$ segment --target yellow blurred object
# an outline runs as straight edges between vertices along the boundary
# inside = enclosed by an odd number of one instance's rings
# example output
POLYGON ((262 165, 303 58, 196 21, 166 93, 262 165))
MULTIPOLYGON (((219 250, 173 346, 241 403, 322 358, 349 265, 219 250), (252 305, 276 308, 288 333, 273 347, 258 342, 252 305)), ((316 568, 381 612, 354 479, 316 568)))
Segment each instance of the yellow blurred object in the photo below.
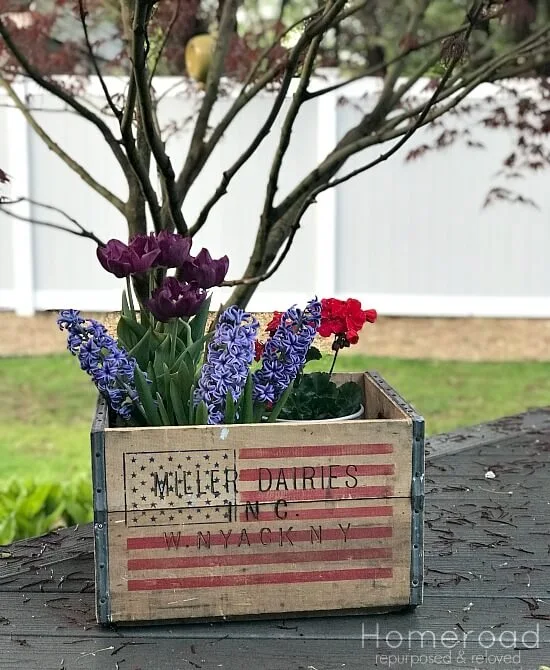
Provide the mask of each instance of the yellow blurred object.
POLYGON ((214 44, 215 41, 213 36, 209 34, 194 35, 188 42, 185 49, 185 64, 188 75, 196 81, 202 84, 206 82, 209 68, 211 63, 214 44))

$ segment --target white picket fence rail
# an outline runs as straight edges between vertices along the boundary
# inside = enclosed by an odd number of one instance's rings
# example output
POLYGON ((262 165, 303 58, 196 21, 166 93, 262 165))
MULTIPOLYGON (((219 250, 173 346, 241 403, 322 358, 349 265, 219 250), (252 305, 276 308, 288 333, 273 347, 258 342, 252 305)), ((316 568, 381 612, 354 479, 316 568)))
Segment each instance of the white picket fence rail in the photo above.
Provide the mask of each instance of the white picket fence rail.
MULTIPOLYGON (((259 311, 280 309, 314 295, 355 296, 384 314, 423 316, 550 317, 550 191, 545 174, 532 174, 519 185, 523 193, 537 202, 539 209, 498 203, 486 209, 481 206, 502 160, 512 148, 512 135, 475 126, 475 136, 485 144, 485 149, 471 149, 460 143, 414 162, 405 162, 406 149, 378 167, 322 196, 307 214, 292 250, 280 271, 257 291, 249 307, 259 311)), ((100 269, 92 243, 48 228, 25 224, 0 213, 0 308, 28 316, 36 311, 71 307, 98 312, 118 309, 122 284, 100 269)), ((0 97, 0 164, 13 180, 4 193, 58 206, 102 238, 125 237, 123 218, 44 146, 6 96, 0 97)), ((229 253, 231 277, 239 276, 250 253, 268 173, 280 126, 276 126, 250 163, 240 172, 196 239, 195 248, 205 245, 215 254, 229 253)), ((379 80, 365 80, 306 104, 298 120, 282 171, 281 196, 332 149, 340 136, 354 123, 380 85, 379 80)), ((124 184, 119 168, 97 130, 30 83, 16 85, 46 131, 96 178, 124 199, 124 184)), ((268 113, 272 98, 266 93, 243 110, 212 156, 185 203, 184 214, 192 221, 223 175, 268 113)), ((159 111, 163 124, 192 117, 197 100, 186 93, 179 80, 162 78, 155 84, 165 94, 159 111)), ((167 142, 177 167, 182 164, 189 138, 188 125, 167 142)), ((60 218, 25 201, 12 210, 22 216, 62 222, 60 218)), ((90 80, 85 96, 99 107, 105 105, 97 80, 90 80)), ((349 169, 386 148, 374 147, 349 162, 349 169)), ((423 130, 410 141, 409 149, 434 136, 434 130, 423 130)), ((230 96, 216 104, 213 121, 228 107, 230 96)), ((110 78, 109 87, 124 90, 125 81, 110 78)), ((486 87, 473 93, 481 101, 490 89, 486 87)), ((216 301, 228 294, 220 290, 215 296, 216 301)))

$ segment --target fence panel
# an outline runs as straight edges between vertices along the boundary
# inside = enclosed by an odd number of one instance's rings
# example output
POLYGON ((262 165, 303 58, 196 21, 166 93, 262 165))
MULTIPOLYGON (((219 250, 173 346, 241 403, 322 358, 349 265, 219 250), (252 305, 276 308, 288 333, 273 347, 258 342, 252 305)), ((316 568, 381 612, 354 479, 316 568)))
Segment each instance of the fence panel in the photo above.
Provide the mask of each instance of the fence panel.
MULTIPOLYGON (((471 149, 461 142, 412 162, 405 162, 406 149, 363 175, 321 196, 304 218, 294 246, 279 272, 256 292, 249 307, 261 311, 279 309, 313 295, 356 295, 385 314, 412 315, 550 317, 550 266, 546 261, 550 242, 550 195, 544 174, 533 174, 519 184, 522 193, 536 200, 539 209, 500 203, 483 209, 483 201, 514 138, 508 132, 487 130, 475 122, 483 117, 483 110, 470 120, 476 137, 486 149, 471 149)), ((108 312, 119 307, 121 283, 100 269, 92 242, 57 231, 16 221, 0 211, 0 309, 13 309, 22 315, 41 310, 71 307, 108 312)), ((3 94, 0 100, 0 157, 13 182, 3 192, 58 206, 102 238, 125 237, 124 217, 45 146, 3 94)), ((237 278, 244 269, 252 250, 270 165, 280 132, 280 119, 255 155, 232 182, 227 193, 212 211, 207 224, 196 236, 194 249, 206 246, 216 255, 227 253, 231 260, 230 275, 237 278)), ((343 100, 340 93, 316 99, 302 107, 282 169, 279 194, 281 198, 332 149, 339 138, 355 123, 380 81, 366 80, 349 88, 343 100)), ((26 96, 37 120, 59 145, 118 197, 127 198, 123 173, 96 128, 62 107, 52 96, 26 83, 17 85, 20 95, 26 96)), ((264 93, 243 110, 219 144, 185 201, 184 214, 192 224, 227 169, 245 148, 269 112, 273 97, 264 93)), ((167 140, 176 171, 182 165, 189 144, 191 124, 182 122, 191 118, 198 102, 177 86, 166 93, 159 110, 161 125, 168 127, 175 121, 182 127, 167 140)), ((19 215, 64 223, 61 216, 22 201, 15 210, 19 215)), ((376 146, 349 161, 343 172, 379 155, 386 147, 376 146)), ((97 108, 105 105, 97 81, 91 80, 87 97, 97 108)), ((221 99, 214 109, 212 124, 226 112, 232 101, 230 96, 221 99)), ((433 138, 434 131, 427 128, 409 142, 409 149, 433 138)), ((177 80, 161 79, 157 85, 167 91, 177 80)), ((123 90, 125 82, 112 79, 108 85, 123 90)), ((214 302, 227 298, 228 290, 216 292, 214 302)), ((114 129, 115 120, 104 117, 114 129)))

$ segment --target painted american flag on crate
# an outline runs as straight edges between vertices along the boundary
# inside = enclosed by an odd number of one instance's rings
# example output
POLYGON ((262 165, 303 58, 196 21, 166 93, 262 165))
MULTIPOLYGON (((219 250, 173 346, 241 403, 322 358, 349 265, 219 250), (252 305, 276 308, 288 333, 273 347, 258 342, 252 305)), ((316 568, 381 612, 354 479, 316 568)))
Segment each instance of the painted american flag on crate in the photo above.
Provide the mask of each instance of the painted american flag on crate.
POLYGON ((237 587, 244 593, 262 586, 309 585, 316 589, 320 583, 349 584, 368 581, 374 585, 390 581, 394 575, 396 517, 407 514, 407 507, 394 498, 395 469, 393 444, 388 443, 310 446, 274 446, 180 451, 125 453, 124 460, 126 527, 133 530, 126 539, 127 559, 127 589, 131 592, 154 592, 217 588, 230 590, 237 587))

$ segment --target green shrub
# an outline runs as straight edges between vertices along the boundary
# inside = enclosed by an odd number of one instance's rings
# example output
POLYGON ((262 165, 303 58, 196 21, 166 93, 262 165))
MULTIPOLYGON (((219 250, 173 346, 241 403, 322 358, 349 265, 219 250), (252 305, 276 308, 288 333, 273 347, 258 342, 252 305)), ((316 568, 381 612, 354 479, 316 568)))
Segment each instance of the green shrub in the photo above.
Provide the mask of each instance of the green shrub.
POLYGON ((88 476, 82 475, 63 483, 54 481, 36 481, 32 479, 13 479, 0 485, 0 545, 7 544, 19 539, 41 535, 58 528, 89 522, 93 519, 91 482, 88 476))

